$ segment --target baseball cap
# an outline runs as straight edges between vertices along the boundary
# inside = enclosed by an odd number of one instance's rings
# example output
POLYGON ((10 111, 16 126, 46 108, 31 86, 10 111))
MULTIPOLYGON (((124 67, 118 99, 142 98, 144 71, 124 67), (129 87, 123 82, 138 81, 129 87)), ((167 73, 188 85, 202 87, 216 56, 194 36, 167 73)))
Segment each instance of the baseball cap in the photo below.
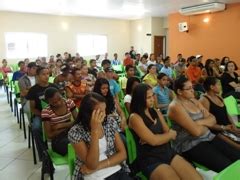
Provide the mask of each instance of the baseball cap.
POLYGON ((112 67, 108 67, 103 70, 106 72, 114 72, 113 68, 112 67))
POLYGON ((27 67, 30 68, 37 67, 36 63, 35 62, 31 62, 29 63, 28 63, 27 67))
POLYGON ((197 59, 203 56, 201 55, 196 55, 196 57, 197 59))

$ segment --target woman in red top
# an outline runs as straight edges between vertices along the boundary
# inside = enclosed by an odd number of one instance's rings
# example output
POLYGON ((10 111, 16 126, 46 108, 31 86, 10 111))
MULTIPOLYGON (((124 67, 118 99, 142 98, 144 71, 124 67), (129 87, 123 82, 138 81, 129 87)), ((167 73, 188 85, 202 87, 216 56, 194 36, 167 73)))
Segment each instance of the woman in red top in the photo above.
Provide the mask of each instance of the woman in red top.
POLYGON ((89 88, 87 84, 87 80, 83 80, 81 77, 81 70, 79 69, 74 69, 72 72, 73 78, 74 78, 72 83, 67 86, 66 87, 66 96, 71 99, 73 100, 77 107, 80 107, 80 104, 83 97, 89 92, 89 88))

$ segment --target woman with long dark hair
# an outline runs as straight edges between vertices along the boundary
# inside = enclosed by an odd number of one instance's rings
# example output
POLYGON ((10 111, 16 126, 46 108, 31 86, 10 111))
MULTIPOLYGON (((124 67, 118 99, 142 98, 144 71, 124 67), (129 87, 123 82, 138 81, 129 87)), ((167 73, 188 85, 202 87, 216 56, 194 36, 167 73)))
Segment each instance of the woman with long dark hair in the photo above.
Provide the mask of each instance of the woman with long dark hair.
POLYGON ((153 92, 150 86, 145 84, 140 84, 136 86, 133 92, 131 106, 130 106, 132 115, 131 113, 129 120, 129 126, 134 132, 138 145, 137 154, 138 152, 137 162, 144 175, 151 179, 193 179, 197 180, 202 179, 201 177, 194 168, 171 148, 170 141, 176 139, 176 132, 168 127, 161 113, 153 108, 154 104, 154 97, 153 92))
POLYGON ((103 179, 110 180, 119 179, 121 180, 130 179, 126 173, 123 169, 122 163, 127 157, 125 148, 116 127, 117 127, 116 122, 109 121, 106 117, 106 104, 105 98, 100 95, 96 93, 90 93, 82 99, 81 106, 77 119, 74 126, 70 130, 68 134, 69 141, 71 142, 74 148, 77 155, 76 164, 73 175, 73 180, 85 179, 89 180, 98 179, 103 179))
POLYGON ((120 107, 118 102, 115 102, 115 101, 112 95, 110 90, 110 86, 108 80, 104 78, 100 78, 96 80, 95 85, 93 91, 101 95, 105 98, 106 102, 106 112, 107 118, 111 119, 114 121, 116 121, 121 129, 124 130, 126 126, 126 119, 124 113, 120 107))
POLYGON ((173 146, 176 151, 181 154, 187 159, 199 163, 216 172, 220 172, 221 171, 240 158, 240 151, 227 143, 211 132, 212 131, 208 130, 216 125, 216 121, 214 116, 208 112, 208 110, 198 101, 194 97, 193 83, 183 76, 175 81, 174 88, 176 98, 170 103, 168 111, 169 118, 173 121, 172 126, 177 132, 177 137, 173 142, 173 146))

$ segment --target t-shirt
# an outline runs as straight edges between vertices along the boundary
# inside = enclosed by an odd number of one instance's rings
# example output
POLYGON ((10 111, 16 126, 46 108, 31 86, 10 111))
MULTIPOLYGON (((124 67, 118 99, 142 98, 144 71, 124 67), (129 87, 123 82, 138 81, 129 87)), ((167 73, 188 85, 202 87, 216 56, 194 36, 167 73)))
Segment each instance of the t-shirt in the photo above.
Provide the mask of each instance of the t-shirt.
POLYGON ((165 74, 170 78, 173 78, 173 71, 171 67, 169 67, 163 66, 160 71, 161 72, 165 74))
POLYGON ((131 95, 127 94, 124 98, 124 103, 131 103, 132 98, 131 95))
POLYGON ((36 84, 36 80, 35 76, 27 76, 29 79, 32 87, 33 86, 36 84))
POLYGON ((154 61, 148 60, 147 63, 148 66, 152 64, 155 65, 156 65, 156 61, 154 61))
MULTIPOLYGON (((156 96, 157 96, 158 104, 169 104, 170 102, 171 101, 169 96, 170 90, 166 87, 163 88, 159 86, 157 86, 153 88, 153 91, 156 96)), ((166 110, 168 108, 166 107, 167 108, 162 108, 162 110, 166 110)))
POLYGON ((189 65, 186 71, 186 74, 189 80, 194 84, 196 84, 200 78, 202 74, 202 71, 200 67, 196 66, 189 65))
MULTIPOLYGON (((72 83, 71 84, 67 86, 72 92, 73 94, 78 95, 85 95, 86 93, 87 85, 86 83, 82 83, 78 85, 76 85, 72 83)), ((79 107, 80 107, 81 101, 81 99, 77 98, 73 98, 73 100, 76 106, 79 107)))
POLYGON ((20 79, 25 73, 26 72, 21 71, 17 71, 13 73, 12 81, 16 81, 20 79))
POLYGON ((148 81, 152 87, 155 87, 157 84, 157 75, 147 74, 143 79, 143 81, 148 81))
POLYGON ((125 66, 129 65, 133 65, 133 60, 130 58, 125 58, 123 62, 124 67, 125 66))
POLYGON ((58 115, 52 110, 50 106, 48 106, 42 110, 41 115, 43 121, 49 121, 51 125, 57 124, 61 123, 70 122, 71 118, 71 113, 76 107, 74 103, 71 99, 67 99, 65 102, 66 104, 67 110, 66 114, 62 115, 58 115))
POLYGON ((232 77, 229 73, 225 72, 224 72, 221 78, 222 89, 223 91, 223 96, 228 93, 233 92, 231 91, 235 91, 235 89, 230 85, 228 84, 232 82, 238 83, 238 74, 234 72, 234 76, 236 77, 232 77))
POLYGON ((113 59, 112 61, 112 65, 121 65, 121 64, 120 60, 116 59, 113 59))
POLYGON ((58 88, 55 84, 51 83, 49 83, 48 86, 44 87, 41 86, 37 84, 31 87, 26 97, 27 100, 31 100, 35 101, 35 108, 39 110, 40 111, 42 110, 41 101, 45 99, 44 94, 45 90, 50 87, 53 87, 58 89, 58 88))
POLYGON ((120 92, 120 87, 115 80, 111 79, 109 81, 108 79, 110 86, 110 90, 112 95, 115 96, 120 92))

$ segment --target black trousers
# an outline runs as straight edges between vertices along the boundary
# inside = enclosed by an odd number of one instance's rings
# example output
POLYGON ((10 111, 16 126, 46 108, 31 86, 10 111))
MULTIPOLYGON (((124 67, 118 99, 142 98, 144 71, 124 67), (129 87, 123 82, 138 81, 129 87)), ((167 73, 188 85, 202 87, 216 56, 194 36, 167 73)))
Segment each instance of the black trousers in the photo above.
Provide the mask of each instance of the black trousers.
POLYGON ((68 132, 67 130, 61 133, 53 139, 52 140, 51 144, 52 146, 53 151, 59 154, 64 156, 65 155, 67 154, 68 150, 68 146, 69 142, 68 137, 68 132))
POLYGON ((125 171, 124 173, 124 169, 123 171, 122 169, 118 171, 110 176, 104 179, 109 180, 131 180, 133 179, 129 176, 128 175, 125 171))
POLYGON ((240 158, 240 151, 237 149, 233 147, 218 137, 216 136, 212 141, 202 142, 197 145, 190 150, 187 151, 181 154, 189 161, 194 161, 216 172, 220 172, 221 171, 237 160, 239 160, 240 158))

